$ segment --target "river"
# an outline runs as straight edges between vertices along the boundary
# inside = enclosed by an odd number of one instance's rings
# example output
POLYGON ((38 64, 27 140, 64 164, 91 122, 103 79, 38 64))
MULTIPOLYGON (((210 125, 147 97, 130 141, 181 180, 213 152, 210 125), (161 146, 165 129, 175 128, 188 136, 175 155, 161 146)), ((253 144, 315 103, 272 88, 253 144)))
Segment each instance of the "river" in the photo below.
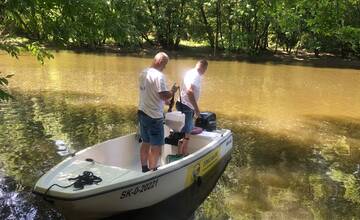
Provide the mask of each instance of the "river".
MULTIPOLYGON (((235 147, 232 160, 214 190, 194 214, 197 219, 360 219, 360 70, 348 68, 326 68, 281 64, 268 62, 256 63, 233 61, 210 61, 208 70, 203 78, 200 105, 201 111, 211 111, 217 114, 219 126, 233 130, 235 147)), ((61 51, 54 53, 55 59, 39 64, 34 57, 24 55, 17 60, 5 54, 0 54, 0 73, 14 75, 10 80, 10 88, 16 100, 0 105, 0 219, 62 219, 61 214, 31 193, 31 188, 39 176, 64 158, 58 154, 65 150, 74 151, 108 139, 135 131, 136 106, 138 101, 138 73, 152 62, 150 58, 124 56, 112 54, 96 54, 61 51)), ((196 59, 175 59, 171 59, 165 71, 169 85, 174 82, 180 82, 185 71, 193 67, 196 59)))

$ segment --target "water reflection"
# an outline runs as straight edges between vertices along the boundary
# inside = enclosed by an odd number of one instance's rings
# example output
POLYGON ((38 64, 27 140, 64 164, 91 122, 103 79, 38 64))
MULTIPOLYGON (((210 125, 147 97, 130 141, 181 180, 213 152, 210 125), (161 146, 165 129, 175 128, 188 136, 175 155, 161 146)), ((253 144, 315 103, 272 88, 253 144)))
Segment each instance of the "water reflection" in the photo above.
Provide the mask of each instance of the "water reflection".
POLYGON ((360 120, 349 118, 319 117, 321 116, 305 116, 301 122, 301 126, 296 126, 298 130, 277 133, 269 132, 264 128, 265 121, 258 118, 245 117, 237 118, 229 118, 220 122, 222 126, 231 128, 235 135, 236 150, 233 155, 233 159, 223 177, 212 194, 199 210, 198 215, 199 219, 267 219, 356 219, 360 217, 360 178, 355 175, 360 158, 360 137, 358 132, 360 128, 360 120))
POLYGON ((0 123, 0 157, 3 176, 0 183, 2 199, 0 212, 3 218, 16 219, 22 218, 31 219, 38 217, 46 219, 57 218, 61 215, 40 199, 31 194, 31 189, 35 182, 41 175, 63 159, 58 153, 65 149, 73 152, 102 141, 135 131, 136 119, 135 109, 131 107, 122 107, 94 105, 73 105, 72 101, 78 97, 92 98, 86 94, 65 94, 48 92, 40 94, 33 93, 25 95, 16 92, 17 100, 1 105, 0 123), (42 213, 40 207, 47 207, 42 213))
MULTIPOLYGON (((232 160, 222 178, 208 198, 196 212, 196 219, 259 219, 339 219, 360 217, 360 180, 356 173, 360 159, 360 121, 352 118, 308 115, 297 121, 298 125, 276 131, 267 129, 272 123, 263 118, 250 116, 231 117, 219 114, 219 126, 229 128, 234 132, 235 149, 232 160)), ((16 94, 17 100, 1 106, 0 147, 3 175, 1 179, 1 218, 25 218, 62 219, 61 214, 52 207, 30 193, 31 188, 39 176, 63 159, 57 153, 60 147, 75 151, 91 145, 135 130, 135 108, 91 104, 73 105, 81 97, 91 100, 98 98, 87 94, 74 94, 45 92, 41 94, 16 94)))

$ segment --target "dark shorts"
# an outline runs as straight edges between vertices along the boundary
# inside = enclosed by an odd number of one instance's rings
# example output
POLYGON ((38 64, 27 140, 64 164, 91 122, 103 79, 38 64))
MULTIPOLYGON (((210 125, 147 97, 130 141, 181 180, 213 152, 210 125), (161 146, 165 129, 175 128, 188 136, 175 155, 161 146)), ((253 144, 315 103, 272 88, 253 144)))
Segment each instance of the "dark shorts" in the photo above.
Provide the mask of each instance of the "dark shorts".
POLYGON ((163 125, 164 119, 162 118, 155 118, 155 119, 150 117, 143 112, 139 110, 138 112, 138 116, 140 127, 140 134, 141 138, 144 143, 149 143, 152 145, 163 145, 164 143, 164 123, 163 125))
POLYGON ((179 102, 176 102, 176 108, 179 112, 180 111, 185 114, 185 124, 181 131, 182 132, 189 134, 192 130, 194 126, 193 120, 194 112, 191 108, 184 104, 179 102))

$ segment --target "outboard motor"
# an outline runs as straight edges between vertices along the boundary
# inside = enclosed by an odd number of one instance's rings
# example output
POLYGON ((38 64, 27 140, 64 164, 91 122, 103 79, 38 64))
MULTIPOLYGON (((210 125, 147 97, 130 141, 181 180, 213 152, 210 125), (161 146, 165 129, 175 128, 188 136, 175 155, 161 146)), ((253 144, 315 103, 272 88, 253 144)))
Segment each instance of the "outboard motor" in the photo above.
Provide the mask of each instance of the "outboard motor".
POLYGON ((173 131, 170 131, 170 135, 167 137, 165 137, 165 143, 171 145, 177 146, 180 139, 184 138, 184 135, 186 135, 182 132, 180 132, 183 127, 185 123, 185 114, 179 111, 175 111, 173 112, 169 112, 165 114, 165 124, 173 131))
POLYGON ((216 122, 216 114, 212 112, 201 112, 200 115, 200 117, 196 119, 195 125, 196 127, 200 127, 207 131, 212 131, 216 130, 217 123, 216 122))

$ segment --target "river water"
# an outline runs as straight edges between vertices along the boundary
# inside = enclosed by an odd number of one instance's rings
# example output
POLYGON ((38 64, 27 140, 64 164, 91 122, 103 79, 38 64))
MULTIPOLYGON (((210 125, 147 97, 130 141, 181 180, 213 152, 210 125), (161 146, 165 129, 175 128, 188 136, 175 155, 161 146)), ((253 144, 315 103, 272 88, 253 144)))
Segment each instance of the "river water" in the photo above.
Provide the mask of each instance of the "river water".
MULTIPOLYGON (((201 111, 211 111, 217 114, 219 126, 233 130, 235 148, 232 160, 214 190, 195 213, 195 219, 360 219, 360 70, 341 68, 326 68, 268 63, 254 63, 231 61, 210 61, 208 70, 203 78, 200 105, 201 111)), ((41 174, 63 159, 60 155, 70 151, 75 151, 105 140, 135 131, 136 106, 138 101, 138 73, 151 63, 151 59, 110 54, 95 54, 60 51, 54 53, 55 59, 48 61, 42 66, 32 56, 21 56, 19 61, 4 54, 0 55, 0 71, 4 74, 15 74, 10 80, 11 92, 17 99, 0 105, 0 219, 62 219, 61 214, 31 193, 31 188, 41 174)), ((174 81, 179 83, 184 72, 195 64, 195 59, 171 59, 165 71, 170 86, 174 81)))

